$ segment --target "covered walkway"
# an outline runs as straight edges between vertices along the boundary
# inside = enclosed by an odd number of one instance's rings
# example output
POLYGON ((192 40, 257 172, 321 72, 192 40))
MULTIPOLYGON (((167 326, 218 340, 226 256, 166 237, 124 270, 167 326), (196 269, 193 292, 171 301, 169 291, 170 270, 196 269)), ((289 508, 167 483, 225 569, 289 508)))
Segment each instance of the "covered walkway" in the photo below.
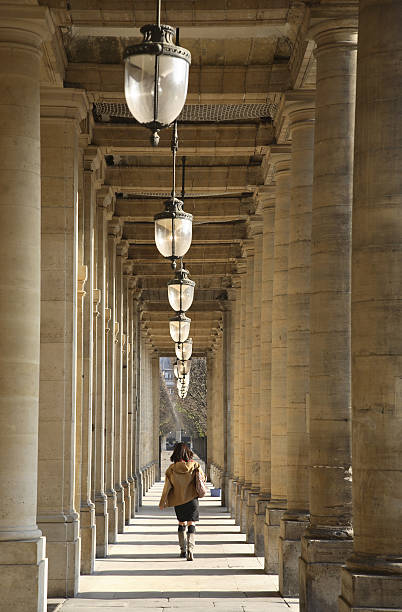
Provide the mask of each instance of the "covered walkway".
POLYGON ((163 483, 159 482, 153 486, 145 497, 140 511, 125 532, 118 536, 118 542, 110 546, 109 557, 97 560, 94 574, 80 577, 80 595, 63 603, 60 612, 110 611, 122 608, 160 612, 166 609, 178 608, 190 610, 213 609, 230 612, 275 612, 300 610, 296 599, 284 599, 277 593, 278 585, 277 577, 266 575, 263 571, 263 560, 254 556, 253 546, 245 542, 245 538, 221 504, 220 499, 208 497, 201 500, 201 520, 198 530, 195 562, 191 563, 177 557, 176 524, 173 509, 161 512, 157 507, 163 483))

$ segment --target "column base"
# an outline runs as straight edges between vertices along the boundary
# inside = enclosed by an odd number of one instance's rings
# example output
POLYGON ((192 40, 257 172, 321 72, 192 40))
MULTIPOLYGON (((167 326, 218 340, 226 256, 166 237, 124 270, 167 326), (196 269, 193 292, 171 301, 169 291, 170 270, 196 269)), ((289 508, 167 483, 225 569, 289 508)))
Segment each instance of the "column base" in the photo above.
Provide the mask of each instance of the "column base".
POLYGON ((246 541, 253 544, 255 541, 254 524, 255 508, 259 493, 258 491, 249 491, 246 502, 247 506, 246 515, 246 541))
POLYGON ((268 574, 279 574, 279 546, 280 524, 283 515, 286 511, 286 508, 284 507, 285 501, 282 503, 276 503, 271 506, 272 502, 270 504, 266 509, 264 528, 264 555, 265 559, 264 564, 264 571, 268 574))
POLYGON ((266 508, 269 502, 269 498, 265 498, 259 497, 255 503, 254 526, 254 539, 255 555, 260 557, 264 557, 264 526, 265 520, 266 508))
POLYGON ((125 523, 125 507, 124 494, 124 490, 122 486, 115 486, 117 500, 118 518, 118 533, 124 533, 125 523))
POLYGON ((241 522, 241 510, 242 490, 244 485, 242 482, 238 482, 237 485, 236 491, 235 510, 235 524, 239 526, 240 526, 241 522))
POLYGON ((92 574, 94 571, 95 560, 96 540, 95 508, 94 504, 90 503, 84 506, 81 506, 80 513, 80 528, 81 550, 81 561, 80 566, 81 574, 86 575, 92 574))
POLYGON ((108 552, 108 523, 107 500, 107 496, 103 494, 95 497, 95 513, 96 535, 96 557, 103 558, 107 556, 108 552))
POLYGON ((113 543, 117 542, 118 524, 118 519, 117 498, 116 493, 114 489, 111 489, 106 492, 107 498, 108 527, 108 543, 113 543))
POLYGON ((309 515, 305 513, 300 513, 292 515, 291 513, 285 513, 280 524, 279 549, 279 590, 282 596, 287 597, 298 597, 299 593, 299 560, 301 552, 301 538, 309 525, 309 515))
POLYGON ((341 568, 341 595, 339 599, 339 612, 371 612, 375 610, 396 612, 402 610, 402 574, 368 573, 360 572, 358 570, 346 568, 341 568))
POLYGON ((44 516, 38 516, 38 525, 46 539, 46 552, 48 560, 48 582, 47 593, 49 597, 75 597, 78 593, 80 569, 80 524, 78 514, 74 513, 70 517, 63 514, 44 516))
POLYGON ((131 514, 131 505, 130 486, 128 481, 123 481, 122 484, 124 493, 125 511, 125 525, 129 525, 130 524, 131 514))
POLYGON ((129 478, 128 476, 129 489, 131 503, 130 501, 130 519, 134 518, 135 516, 135 483, 134 479, 131 475, 129 478))
POLYGON ((247 517, 248 509, 247 502, 248 496, 251 491, 251 487, 246 482, 242 489, 241 494, 241 505, 240 524, 240 528, 241 532, 246 533, 247 529, 247 517))
POLYGON ((315 612, 320 609, 329 612, 338 612, 338 598, 341 591, 341 569, 352 552, 354 541, 350 538, 340 538, 320 537, 308 533, 301 539, 300 582, 300 612, 315 612))
POLYGON ((47 612, 47 579, 48 561, 46 557, 46 538, 42 536, 35 540, 7 541, 0 541, 0 579, 1 609, 9 611, 30 611, 47 612))

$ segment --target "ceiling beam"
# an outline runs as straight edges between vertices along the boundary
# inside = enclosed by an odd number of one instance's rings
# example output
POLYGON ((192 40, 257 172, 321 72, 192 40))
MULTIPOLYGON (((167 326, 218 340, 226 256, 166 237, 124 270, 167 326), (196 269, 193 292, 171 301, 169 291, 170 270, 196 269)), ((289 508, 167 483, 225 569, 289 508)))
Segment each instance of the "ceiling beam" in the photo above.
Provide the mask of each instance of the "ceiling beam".
MULTIPOLYGON (((245 93, 260 93, 267 94, 273 92, 284 91, 289 88, 290 83, 288 66, 281 63, 276 65, 226 65, 208 65, 204 66, 192 65, 189 74, 188 91, 190 95, 202 93, 208 95, 221 94, 238 95, 241 103, 245 93)), ((65 77, 65 86, 83 89, 93 93, 112 92, 124 92, 124 64, 105 64, 77 62, 71 62, 67 65, 65 77)))
MULTIPOLYGON (((235 271, 235 264, 228 262, 217 262, 213 263, 193 263, 191 267, 191 278, 194 280, 200 277, 212 277, 219 278, 232 275, 235 271)), ((154 262, 146 262, 139 264, 134 264, 133 269, 133 275, 139 278, 146 277, 159 277, 166 274, 166 279, 173 278, 174 274, 169 262, 163 260, 158 263, 154 262)))
MULTIPOLYGON (((186 193, 207 193, 216 190, 220 192, 241 191, 249 191, 264 182, 263 171, 260 164, 256 165, 186 166, 186 193)), ((157 191, 170 192, 172 185, 172 167, 138 166, 117 166, 115 167, 107 167, 105 171, 105 185, 109 185, 117 192, 136 192, 140 191, 151 192, 157 191)))
MULTIPOLYGON (((192 151, 199 154, 201 150, 215 155, 217 147, 222 155, 238 155, 241 149, 254 150, 256 155, 262 153, 263 148, 273 143, 274 139, 274 129, 272 123, 251 121, 238 123, 201 123, 197 124, 179 123, 179 151, 181 155, 188 154, 192 151)), ((140 152, 144 151, 146 155, 171 155, 170 143, 171 139, 171 129, 160 130, 160 143, 157 150, 150 145, 149 130, 139 125, 131 124, 95 123, 93 128, 92 143, 97 146, 108 147, 112 149, 116 146, 116 153, 120 148, 124 152, 128 149, 140 152)))
MULTIPOLYGON (((241 256, 241 249, 239 244, 232 243, 223 245, 217 244, 210 244, 202 246, 198 245, 192 245, 184 258, 186 265, 191 265, 191 261, 200 263, 207 262, 234 261, 241 256)), ((149 263, 152 261, 163 263, 163 259, 156 247, 156 244, 144 245, 142 244, 129 247, 128 255, 130 260, 136 263, 149 263)))
MULTIPOLYGON (((227 196, 225 197, 211 197, 193 198, 189 197, 184 199, 184 210, 193 214, 195 223, 199 221, 206 222, 220 222, 236 220, 246 220, 250 212, 253 211, 254 205, 252 197, 227 196)), ((165 198, 161 197, 156 199, 146 198, 137 199, 125 198, 117 198, 115 208, 115 215, 121 217, 124 221, 141 222, 153 222, 154 216, 164 209, 163 202, 165 198)))

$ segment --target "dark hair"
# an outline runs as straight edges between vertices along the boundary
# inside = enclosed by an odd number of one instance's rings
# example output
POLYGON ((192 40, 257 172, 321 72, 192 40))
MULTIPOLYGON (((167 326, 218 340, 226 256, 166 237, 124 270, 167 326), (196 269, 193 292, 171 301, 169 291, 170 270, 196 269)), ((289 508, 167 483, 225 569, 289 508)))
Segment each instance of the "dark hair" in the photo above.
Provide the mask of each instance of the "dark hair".
POLYGON ((193 453, 186 443, 182 442, 176 442, 174 448, 173 452, 170 458, 171 462, 175 463, 183 460, 187 462, 193 458, 193 453))

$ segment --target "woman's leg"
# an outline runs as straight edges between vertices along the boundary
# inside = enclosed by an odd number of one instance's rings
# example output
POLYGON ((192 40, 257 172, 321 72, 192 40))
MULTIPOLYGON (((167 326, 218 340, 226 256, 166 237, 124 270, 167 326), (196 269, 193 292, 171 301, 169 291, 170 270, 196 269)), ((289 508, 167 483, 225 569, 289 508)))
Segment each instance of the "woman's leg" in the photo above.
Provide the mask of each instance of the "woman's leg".
POLYGON ((179 520, 178 525, 178 535, 180 550, 180 557, 186 557, 186 546, 185 535, 186 523, 184 522, 180 522, 179 520))
POLYGON ((188 561, 192 561, 194 557, 193 556, 195 544, 195 526, 194 521, 187 521, 187 559, 188 561))

